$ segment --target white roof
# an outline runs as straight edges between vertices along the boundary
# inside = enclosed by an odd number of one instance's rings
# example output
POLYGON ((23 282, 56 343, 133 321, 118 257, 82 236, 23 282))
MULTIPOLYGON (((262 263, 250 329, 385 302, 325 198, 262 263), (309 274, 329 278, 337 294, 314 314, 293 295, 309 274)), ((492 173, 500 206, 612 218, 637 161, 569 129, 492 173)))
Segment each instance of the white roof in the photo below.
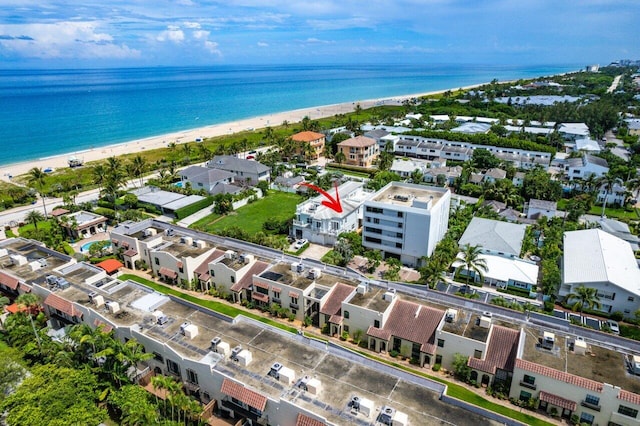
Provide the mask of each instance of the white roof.
MULTIPOLYGON (((488 270, 482 273, 486 279, 492 279, 507 282, 511 279, 515 281, 535 285, 537 281, 539 267, 535 263, 526 261, 521 259, 512 259, 499 256, 482 254, 478 257, 485 260, 488 270)), ((463 262, 457 260, 453 264, 454 267, 464 265, 463 262)), ((457 257, 462 260, 464 256, 460 252, 457 257)))
POLYGON ((602 150, 601 149, 597 141, 588 138, 584 138, 582 139, 577 139, 575 142, 575 146, 576 150, 580 151, 584 150, 585 151, 599 152, 602 150))
POLYGON ((589 136, 589 130, 588 126, 584 123, 561 123, 561 124, 558 130, 559 132, 563 133, 589 136))
POLYGON ((629 243, 619 238, 609 234, 599 229, 590 229, 586 230, 564 232, 564 258, 563 281, 568 284, 583 284, 587 286, 591 283, 609 282, 631 293, 640 295, 640 271, 634 255, 629 243))
POLYGON ((427 163, 419 161, 413 160, 395 159, 390 169, 391 171, 396 172, 400 172, 411 173, 417 169, 419 169, 422 173, 427 167, 427 163))

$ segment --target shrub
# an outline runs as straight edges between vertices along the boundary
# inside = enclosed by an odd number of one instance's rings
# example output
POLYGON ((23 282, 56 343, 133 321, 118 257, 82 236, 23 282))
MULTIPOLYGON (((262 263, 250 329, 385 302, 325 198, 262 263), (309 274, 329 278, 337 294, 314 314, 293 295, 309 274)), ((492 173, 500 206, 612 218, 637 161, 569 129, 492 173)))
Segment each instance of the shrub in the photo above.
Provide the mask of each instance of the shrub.
POLYGON ((440 371, 441 367, 441 364, 437 363, 432 366, 432 371, 436 372, 440 371))
POLYGON ((624 317, 624 316, 623 312, 618 311, 614 311, 610 316, 610 319, 616 321, 622 321, 624 317))
POLYGON ((182 219, 195 213, 213 204, 213 197, 206 197, 206 198, 190 205, 181 208, 176 210, 175 213, 177 219, 182 219))
POLYGON ((396 358, 399 354, 399 352, 395 350, 393 350, 389 352, 389 355, 394 358, 396 358))
POLYGON ((340 337, 340 340, 345 341, 349 338, 349 336, 348 332, 344 331, 343 331, 340 337))

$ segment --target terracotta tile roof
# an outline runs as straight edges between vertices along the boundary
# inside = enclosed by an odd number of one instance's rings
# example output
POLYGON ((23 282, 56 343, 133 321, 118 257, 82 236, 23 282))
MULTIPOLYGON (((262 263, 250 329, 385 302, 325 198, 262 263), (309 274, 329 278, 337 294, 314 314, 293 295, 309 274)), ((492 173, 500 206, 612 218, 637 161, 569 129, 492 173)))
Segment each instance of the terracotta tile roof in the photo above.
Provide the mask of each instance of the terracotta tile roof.
POLYGON ((635 393, 625 390, 620 390, 620 391, 617 398, 619 399, 633 404, 640 405, 640 394, 635 393))
POLYGON ((267 401, 266 397, 254 391, 244 387, 242 384, 232 381, 228 379, 224 379, 221 388, 221 392, 244 403, 253 408, 263 411, 266 406, 267 401))
POLYGON ((335 324, 342 324, 344 318, 340 315, 331 315, 329 322, 335 324))
POLYGON ((178 274, 174 271, 167 267, 160 267, 159 271, 159 275, 160 274, 173 279, 177 278, 178 274))
POLYGON ((13 290, 17 290, 19 285, 19 280, 1 271, 0 272, 0 283, 13 290))
POLYGON ((71 211, 61 208, 57 208, 50 212, 50 215, 56 217, 69 213, 71 211))
POLYGON ((528 361, 516 358, 515 367, 532 373, 540 374, 558 381, 565 382, 575 386, 581 387, 585 389, 594 391, 601 392, 603 388, 603 384, 599 382, 557 370, 528 361))
POLYGON ((385 340, 389 340, 391 338, 391 334, 389 331, 371 326, 370 326, 367 331, 367 335, 372 337, 385 340))
POLYGON ((493 374, 499 369, 509 371, 513 371, 514 364, 516 359, 519 339, 520 335, 519 331, 500 326, 494 325, 491 330, 484 359, 470 358, 467 365, 473 369, 493 374))
POLYGON ((105 270, 107 274, 111 274, 115 272, 124 266, 121 262, 115 259, 107 259, 95 265, 105 270))
POLYGON ((106 333, 110 333, 113 329, 113 327, 109 324, 99 320, 100 319, 96 319, 95 321, 94 319, 94 325, 96 328, 101 327, 102 332, 106 333))
POLYGON ((295 426, 324 426, 327 424, 323 422, 312 418, 305 415, 301 413, 299 413, 296 420, 295 426))
POLYGON ((203 273, 207 273, 209 269, 208 266, 210 262, 219 258, 224 255, 225 252, 221 250, 217 249, 215 249, 194 271, 194 273, 198 276, 202 275, 203 273))
POLYGON ((366 147, 371 146, 376 144, 376 141, 374 139, 363 136, 356 136, 356 137, 348 139, 339 143, 338 142, 338 146, 351 147, 366 147))
POLYGON ((237 281, 230 289, 231 291, 238 292, 242 291, 244 289, 249 289, 253 282, 253 276, 258 275, 265 271, 268 268, 269 264, 261 261, 256 261, 240 280, 237 281))
POLYGON ((324 139, 325 135, 323 134, 311 131, 305 131, 297 133, 291 136, 292 141, 304 142, 308 142, 315 141, 319 139, 324 139))
POLYGON ((135 256, 139 253, 137 251, 133 249, 129 249, 123 253, 124 256, 131 257, 135 256))
POLYGON ((320 309, 320 313, 328 315, 334 315, 340 313, 341 307, 342 302, 354 291, 354 287, 338 282, 333 287, 329 296, 322 307, 320 309))
MULTIPOLYGON (((435 353, 435 331, 444 316, 445 311, 425 306, 408 301, 398 300, 395 304, 386 322, 382 328, 392 336, 413 342, 422 344, 421 350, 427 353, 435 353)), ((372 330, 371 326, 367 334, 372 330)))
POLYGON ((72 317, 82 318, 82 313, 76 309, 72 303, 57 295, 51 292, 46 298, 43 303, 46 306, 48 306, 53 309, 56 309, 72 317))
POLYGON ((539 397, 540 401, 543 401, 561 408, 568 409, 572 411, 576 410, 577 406, 576 402, 572 401, 550 393, 544 391, 540 391, 539 397))

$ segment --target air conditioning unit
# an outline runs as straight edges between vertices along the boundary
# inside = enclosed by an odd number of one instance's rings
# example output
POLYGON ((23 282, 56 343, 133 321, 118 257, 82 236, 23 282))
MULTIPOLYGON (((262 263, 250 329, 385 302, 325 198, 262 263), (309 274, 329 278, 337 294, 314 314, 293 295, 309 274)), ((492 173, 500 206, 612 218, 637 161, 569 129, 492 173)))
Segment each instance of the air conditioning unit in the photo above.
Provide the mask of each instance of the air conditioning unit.
POLYGON ((366 283, 362 283, 357 286, 356 291, 359 294, 366 294, 368 290, 368 286, 366 283))
POLYGON ((295 381, 295 373, 293 370, 286 367, 282 367, 279 371, 279 375, 278 380, 284 384, 288 386, 292 385, 295 381))
POLYGON ((313 268, 309 270, 308 278, 314 280, 315 280, 321 277, 321 270, 317 268, 313 268))
POLYGON ((98 308, 102 307, 105 303, 104 301, 104 297, 101 295, 98 295, 94 296, 92 303, 98 308))
POLYGON ((216 345, 218 346, 217 347, 215 352, 225 357, 230 353, 230 345, 226 342, 222 341, 216 345))
POLYGON ((115 314, 119 312, 120 311, 120 307, 118 302, 112 301, 113 302, 108 302, 107 301, 106 306, 108 310, 111 314, 115 314))
POLYGON ((240 262, 244 264, 248 264, 252 262, 254 259, 254 255, 245 253, 243 254, 241 254, 239 258, 240 262))
POLYGON ((243 350, 241 345, 238 345, 231 350, 231 356, 230 356, 232 360, 237 361, 237 355, 243 350))
POLYGON ((296 262, 291 264, 291 271, 295 273, 302 273, 304 270, 304 266, 302 263, 296 262))
POLYGON ((456 320, 457 314, 457 310, 452 308, 451 308, 447 310, 445 316, 445 321, 451 323, 456 320))
POLYGON ((280 371, 283 367, 283 365, 277 362, 272 365, 268 374, 269 376, 273 377, 278 380, 279 378, 279 373, 280 371))
POLYGON ((189 339, 193 339, 199 334, 199 330, 197 326, 193 324, 189 324, 184 330, 183 335, 189 339))
POLYGON ((224 256, 227 259, 232 259, 236 258, 237 254, 235 251, 231 250, 226 250, 224 256))
POLYGON ((355 410, 358 411, 360 407, 360 398, 357 396, 353 396, 349 404, 350 407, 355 410))
POLYGON ((237 354, 235 359, 233 360, 237 362, 242 366, 247 366, 251 363, 252 359, 252 353, 248 350, 247 349, 243 349, 237 354))
POLYGON ((393 421, 396 411, 395 409, 389 406, 383 406, 380 413, 379 418, 380 423, 384 424, 385 425, 391 426, 393 425, 393 421))
POLYGON ((93 303, 94 299, 94 297, 98 295, 98 293, 96 292, 91 292, 88 294, 89 302, 92 303, 93 303))
POLYGON ((164 315, 159 316, 156 321, 158 325, 162 325, 161 326, 165 324, 169 321, 169 317, 163 314, 164 315))
POLYGON ((185 333, 186 328, 190 325, 190 322, 183 322, 180 326, 180 333, 184 335, 185 333))
POLYGON ((143 232, 144 236, 148 236, 147 237, 156 235, 157 233, 156 229, 152 228, 146 228, 143 232))
POLYGON ((395 298, 396 293, 395 289, 389 289, 388 291, 384 293, 383 298, 383 300, 390 302, 395 298))
POLYGON ((180 238, 181 243, 183 243, 187 245, 192 245, 193 243, 193 238, 189 236, 184 236, 180 238))
POLYGON ((206 248, 206 242, 202 240, 196 240, 194 243, 194 244, 197 248, 202 249, 206 248))
POLYGON ((543 334, 542 343, 542 347, 546 349, 553 349, 555 342, 555 334, 550 332, 544 332, 543 334))
POLYGON ((211 340, 210 349, 215 352, 219 343, 221 342, 221 338, 220 337, 216 337, 212 339, 211 340))

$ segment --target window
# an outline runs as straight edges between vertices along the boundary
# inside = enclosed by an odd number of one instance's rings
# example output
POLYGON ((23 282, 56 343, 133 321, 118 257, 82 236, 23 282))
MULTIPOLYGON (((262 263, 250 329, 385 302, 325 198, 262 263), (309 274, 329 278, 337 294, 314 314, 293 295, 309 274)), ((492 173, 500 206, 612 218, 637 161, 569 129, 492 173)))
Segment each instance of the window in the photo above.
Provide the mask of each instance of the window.
POLYGON ((274 291, 273 293, 273 297, 276 299, 280 299, 280 291, 274 291))
POLYGON ((618 409, 618 413, 632 418, 636 418, 638 414, 638 410, 631 408, 626 406, 620 405, 618 409))
POLYGON ((480 350, 475 350, 474 353, 474 358, 479 359, 483 358, 482 357, 482 351, 480 350))
POLYGON ((153 355, 155 360, 160 362, 164 362, 164 359, 162 355, 157 352, 153 352, 153 355))
POLYGON ((629 302, 633 302, 634 301, 634 297, 633 296, 629 296, 628 299, 629 302))
POLYGON ((154 260, 156 265, 159 265, 160 263, 159 258, 155 257, 154 260))
POLYGON ((374 218, 373 222, 374 224, 378 224, 380 223, 380 219, 378 218, 374 218))
POLYGON ((395 247, 401 249, 402 249, 402 243, 395 243, 395 247))
POLYGON ((398 213, 397 211, 397 216, 398 218, 402 218, 404 217, 404 213, 400 211, 398 213))
POLYGON ((232 284, 235 283, 235 276, 230 276, 230 280, 232 284))
POLYGON ((444 341, 445 343, 444 339, 438 339, 437 344, 438 347, 444 347, 444 341))
POLYGON ((167 367, 169 372, 178 375, 180 375, 180 369, 179 365, 175 362, 169 359, 166 359, 166 361, 167 367))
POLYGON ((298 304, 298 297, 291 297, 291 303, 296 304, 298 304))
POLYGON ((179 267, 179 273, 184 273, 184 269, 181 265, 181 267, 179 267))
POLYGON ((380 238, 375 238, 367 236, 366 238, 365 236, 365 241, 378 244, 382 243, 380 238))
POLYGON ((268 295, 269 291, 268 288, 258 287, 259 286, 254 286, 256 292, 261 294, 268 295))
POLYGON ((380 328, 380 321, 378 320, 374 320, 374 327, 376 328, 380 328))
POLYGON ((210 270, 210 277, 215 277, 215 272, 214 270, 210 270))
POLYGON ((198 384, 198 380, 197 373, 190 369, 187 369, 186 371, 187 377, 187 381, 193 384, 198 384))
POLYGON ((594 415, 584 412, 582 412, 580 418, 580 423, 586 423, 590 425, 592 424, 594 419, 594 415))
POLYGON ((529 392, 525 391, 521 391, 520 393, 519 400, 523 401, 527 401, 531 398, 532 394, 529 392))
POLYGON ((524 383, 531 385, 535 385, 535 378, 534 376, 526 375, 525 373, 523 380, 524 383))
POLYGON ((590 395, 588 394, 585 399, 585 403, 590 404, 588 405, 598 406, 599 404, 599 397, 592 395, 590 395))
POLYGON ((345 319, 349 319, 349 311, 344 311, 344 314, 343 315, 345 319))
POLYGON ((344 325, 343 328, 344 331, 348 333, 349 331, 349 327, 348 325, 344 325))

